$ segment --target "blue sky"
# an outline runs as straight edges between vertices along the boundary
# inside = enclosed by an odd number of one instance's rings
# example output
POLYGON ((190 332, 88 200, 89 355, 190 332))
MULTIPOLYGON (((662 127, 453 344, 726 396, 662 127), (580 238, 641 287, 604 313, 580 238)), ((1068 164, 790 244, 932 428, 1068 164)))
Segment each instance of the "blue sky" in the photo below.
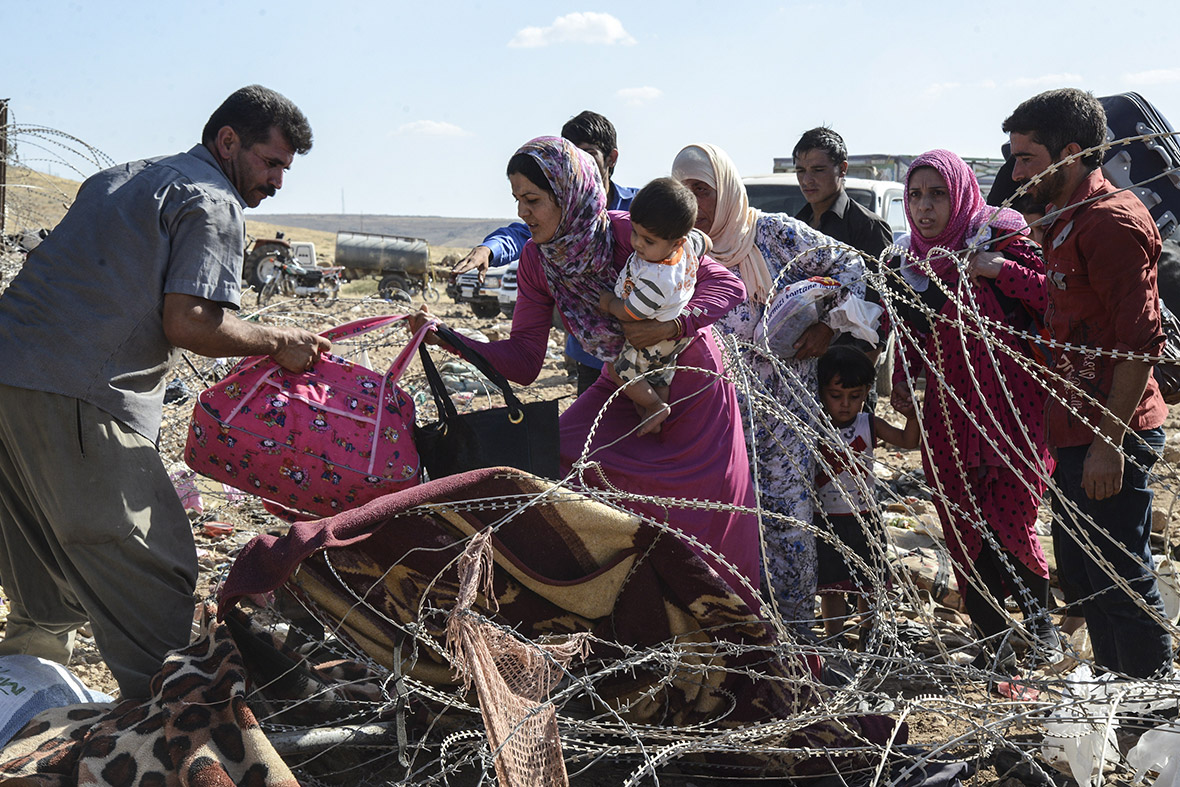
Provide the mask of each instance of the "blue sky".
POLYGON ((828 123, 842 133, 852 153, 914 153, 943 146, 966 156, 998 156, 1002 120, 1021 100, 1044 89, 1075 85, 1103 95, 1135 89, 1180 124, 1180 70, 1174 58, 1179 30, 1144 4, 991 2, 634 2, 339 2, 225 0, 221 2, 0 0, 0 21, 6 34, 0 71, 0 98, 11 98, 10 123, 49 126, 82 139, 119 162, 190 148, 212 109, 236 87, 258 81, 287 95, 304 109, 315 131, 315 148, 295 162, 283 190, 256 211, 506 217, 515 213, 503 171, 510 154, 529 137, 558 132, 563 121, 585 108, 609 116, 619 131, 620 160, 615 180, 637 186, 666 173, 676 152, 688 142, 710 141, 728 150, 743 174, 765 174, 807 128, 828 123))

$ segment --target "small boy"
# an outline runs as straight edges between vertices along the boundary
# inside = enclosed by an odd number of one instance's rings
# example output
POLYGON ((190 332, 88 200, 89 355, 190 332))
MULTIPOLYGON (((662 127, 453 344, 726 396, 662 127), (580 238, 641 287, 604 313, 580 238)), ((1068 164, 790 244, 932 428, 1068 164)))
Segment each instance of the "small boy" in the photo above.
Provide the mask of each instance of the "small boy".
MULTIPOLYGON (((876 377, 874 364, 863 351, 851 346, 835 345, 818 360, 817 374, 822 408, 839 434, 841 444, 821 447, 816 480, 817 495, 820 505, 813 520, 817 530, 833 536, 870 567, 880 563, 873 556, 881 551, 870 546, 870 538, 882 542, 884 538, 873 495, 873 451, 877 440, 905 449, 917 448, 920 438, 920 427, 911 401, 897 410, 907 419, 903 430, 862 409, 876 377)), ((818 585, 821 591, 821 612, 827 637, 839 635, 848 610, 843 595, 844 590, 859 592, 858 613, 867 613, 872 582, 859 567, 850 564, 826 537, 817 539, 818 585)))
MULTIPOLYGON (((618 277, 614 292, 604 291, 600 294, 600 308, 623 322, 651 319, 669 321, 679 316, 693 294, 700 258, 710 250, 711 244, 707 236, 695 229, 697 206, 694 194, 676 179, 664 177, 653 180, 636 194, 630 208, 632 225, 631 242, 634 250, 618 277)), ((641 419, 638 435, 658 432, 669 414, 668 391, 675 371, 668 368, 694 337, 686 336, 676 340, 666 340, 641 350, 627 343, 614 363, 606 366, 610 377, 634 403, 641 419)))

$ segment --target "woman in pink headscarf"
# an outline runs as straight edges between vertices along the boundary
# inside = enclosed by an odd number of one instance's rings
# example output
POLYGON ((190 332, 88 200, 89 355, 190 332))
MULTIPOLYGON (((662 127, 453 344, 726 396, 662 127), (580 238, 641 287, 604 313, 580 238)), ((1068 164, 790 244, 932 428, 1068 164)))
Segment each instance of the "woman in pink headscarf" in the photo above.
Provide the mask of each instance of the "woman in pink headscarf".
MULTIPOLYGON (((703 556, 755 612, 759 609, 759 540, 757 518, 733 507, 752 509, 755 503, 734 385, 722 376, 722 359, 709 328, 746 297, 742 280, 706 256, 699 265, 695 291, 684 313, 671 322, 645 321, 626 323, 627 339, 640 348, 664 339, 693 338, 678 358, 680 368, 669 390, 674 409, 658 433, 639 436, 633 404, 619 392, 609 376, 603 375, 560 416, 561 470, 566 471, 584 455, 597 466, 587 468, 581 479, 587 484, 638 495, 621 503, 660 522, 667 522, 719 554, 738 574, 704 551, 703 556)), ((565 327, 590 353, 607 362, 616 358, 624 343, 624 326, 599 309, 599 293, 611 289, 632 250, 630 214, 606 210, 606 193, 593 158, 559 137, 541 137, 524 144, 510 160, 507 170, 518 212, 533 236, 522 251, 518 275, 518 298, 509 339, 479 345, 480 352, 506 377, 522 386, 534 382, 543 367, 555 306, 565 327)))
POLYGON ((1043 415, 1046 391, 1032 376, 1029 343, 1011 331, 1028 332, 1048 302, 1040 248, 1025 236, 1025 222, 1015 211, 987 206, 971 168, 957 154, 935 149, 914 159, 906 176, 905 206, 912 233, 900 270, 891 277, 896 295, 889 311, 901 315, 899 337, 906 367, 894 371, 894 403, 910 401, 909 380, 925 374, 923 464, 971 620, 992 646, 978 661, 983 666, 1000 650, 1007 667, 1012 661, 1010 647, 997 642, 1008 627, 1002 599, 1015 595, 1031 633, 1044 647, 1055 650, 1058 636, 1047 616, 1049 593, 1047 561, 1034 531, 1037 510, 1051 467, 1044 436, 1043 415), (922 302, 933 316, 905 305, 922 302))

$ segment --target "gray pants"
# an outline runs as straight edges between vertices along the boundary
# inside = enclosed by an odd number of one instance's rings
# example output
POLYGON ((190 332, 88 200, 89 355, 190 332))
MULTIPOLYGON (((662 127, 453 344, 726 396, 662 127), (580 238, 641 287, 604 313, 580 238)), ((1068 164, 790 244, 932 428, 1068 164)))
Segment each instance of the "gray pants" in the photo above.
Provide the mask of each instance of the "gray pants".
POLYGON ((195 546, 189 521, 153 443, 97 407, 69 397, 0 385, 0 582, 11 605, 4 638, 0 643, 0 655, 25 653, 66 664, 71 654, 75 630, 89 620, 98 646, 125 699, 149 697, 149 682, 169 651, 189 644, 197 570, 195 546))

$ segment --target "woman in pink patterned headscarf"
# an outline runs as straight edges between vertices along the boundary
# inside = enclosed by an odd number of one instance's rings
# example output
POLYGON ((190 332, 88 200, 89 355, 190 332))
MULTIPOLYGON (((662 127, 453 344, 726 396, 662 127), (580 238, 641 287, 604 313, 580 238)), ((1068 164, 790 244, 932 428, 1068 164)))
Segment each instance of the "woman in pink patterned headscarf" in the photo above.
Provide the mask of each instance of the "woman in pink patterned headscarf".
MULTIPOLYGON (((620 504, 678 529, 722 556, 728 566, 703 551, 702 555, 754 610, 759 610, 759 541, 757 517, 732 508, 755 506, 735 388, 724 376, 720 353, 709 327, 746 297, 740 278, 706 256, 700 262, 694 294, 683 314, 672 322, 642 321, 627 324, 628 336, 634 346, 646 346, 664 338, 694 338, 678 358, 679 368, 668 394, 675 407, 658 434, 637 436, 638 422, 629 398, 615 394, 619 388, 604 374, 560 416, 562 471, 568 471, 583 454, 598 465, 586 468, 581 482, 643 496, 620 504), (721 506, 677 505, 676 500, 713 502, 721 506)), ((587 351, 604 360, 613 360, 623 346, 623 326, 598 309, 599 293, 612 288, 632 249, 630 215, 606 210, 606 194, 593 159, 564 138, 541 137, 524 144, 510 160, 507 170, 519 217, 529 228, 532 238, 524 247, 518 269, 518 297, 509 339, 478 346, 482 354, 506 377, 522 386, 534 382, 543 367, 555 305, 564 326, 587 351)))
POLYGON ((911 271, 906 280, 923 292, 920 299, 936 313, 931 320, 900 326, 899 336, 907 368, 895 372, 894 402, 910 399, 908 381, 925 373, 923 464, 972 623, 990 642, 979 664, 989 663, 1008 627, 1002 599, 1014 594, 1024 612, 1026 626, 1045 647, 1054 651, 1058 637, 1047 615, 1049 591, 1047 561, 1034 530, 1037 510, 1051 467, 1042 425, 1046 391, 1026 369, 1030 361, 1029 344, 998 325, 1026 332, 1046 306, 1044 267, 1038 247, 1023 234, 1024 222, 1016 211, 987 206, 971 167, 950 151, 934 150, 915 158, 906 176, 905 208, 912 232, 905 266, 911 271))

